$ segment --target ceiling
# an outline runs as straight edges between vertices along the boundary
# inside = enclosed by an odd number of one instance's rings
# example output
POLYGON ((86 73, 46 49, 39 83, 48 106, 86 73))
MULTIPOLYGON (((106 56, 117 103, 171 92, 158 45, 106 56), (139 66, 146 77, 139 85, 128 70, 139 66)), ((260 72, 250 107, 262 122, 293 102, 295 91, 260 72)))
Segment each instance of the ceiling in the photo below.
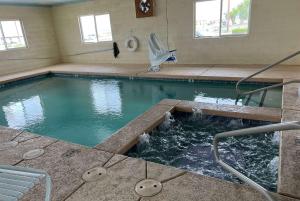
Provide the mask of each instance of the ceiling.
POLYGON ((26 5, 33 6, 31 5, 44 6, 48 6, 64 4, 69 3, 79 2, 88 1, 86 0, 0 0, 0 5, 26 5))

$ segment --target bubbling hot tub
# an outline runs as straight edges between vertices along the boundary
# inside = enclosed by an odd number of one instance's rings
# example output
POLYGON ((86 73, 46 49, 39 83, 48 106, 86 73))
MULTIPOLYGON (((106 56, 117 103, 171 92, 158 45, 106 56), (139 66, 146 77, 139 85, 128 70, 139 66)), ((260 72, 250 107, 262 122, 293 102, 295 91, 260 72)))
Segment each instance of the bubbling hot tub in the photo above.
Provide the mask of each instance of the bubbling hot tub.
MULTIPOLYGON (((215 162, 212 142, 215 135, 222 132, 245 128, 260 126, 270 124, 271 122, 231 118, 218 116, 204 115, 199 111, 192 113, 175 112, 172 116, 166 114, 166 120, 157 128, 152 131, 150 135, 145 134, 140 137, 140 142, 127 153, 127 156, 141 158, 150 161, 166 165, 173 166, 200 174, 218 178, 234 182, 240 182, 237 178, 225 170, 215 162)), ((265 133, 261 135, 242 137, 228 138, 219 142, 221 156, 227 163, 252 179, 267 189, 272 191, 276 191, 279 153, 279 133, 265 133)))

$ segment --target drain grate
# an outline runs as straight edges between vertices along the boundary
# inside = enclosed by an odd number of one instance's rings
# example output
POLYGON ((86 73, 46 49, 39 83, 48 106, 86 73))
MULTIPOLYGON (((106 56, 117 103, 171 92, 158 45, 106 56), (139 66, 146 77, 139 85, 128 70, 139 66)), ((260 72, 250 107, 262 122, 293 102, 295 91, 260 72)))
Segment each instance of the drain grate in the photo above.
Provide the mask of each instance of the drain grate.
POLYGON ((96 181, 100 179, 101 177, 105 176, 107 172, 105 168, 101 167, 96 167, 94 168, 93 168, 87 171, 83 174, 82 179, 88 182, 96 181))
POLYGON ((44 154, 44 150, 42 149, 33 149, 35 150, 31 150, 23 154, 23 159, 29 160, 37 158, 44 154))
POLYGON ((0 143, 0 151, 6 150, 17 146, 18 144, 18 142, 16 141, 10 141, 8 142, 0 143))
POLYGON ((137 183, 135 187, 135 190, 137 194, 143 197, 150 197, 156 195, 161 192, 162 188, 162 186, 161 182, 151 179, 145 179, 147 180, 143 180, 137 183))

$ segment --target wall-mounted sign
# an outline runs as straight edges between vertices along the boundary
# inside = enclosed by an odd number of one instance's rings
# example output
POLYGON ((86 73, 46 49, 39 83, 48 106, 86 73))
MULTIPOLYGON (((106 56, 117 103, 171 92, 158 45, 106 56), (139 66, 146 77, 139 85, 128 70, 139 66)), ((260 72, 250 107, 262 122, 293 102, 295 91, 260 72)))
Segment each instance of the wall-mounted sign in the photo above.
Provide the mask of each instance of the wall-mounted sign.
POLYGON ((136 12, 136 16, 137 18, 150 17, 154 15, 154 3, 153 1, 155 0, 135 0, 136 12))

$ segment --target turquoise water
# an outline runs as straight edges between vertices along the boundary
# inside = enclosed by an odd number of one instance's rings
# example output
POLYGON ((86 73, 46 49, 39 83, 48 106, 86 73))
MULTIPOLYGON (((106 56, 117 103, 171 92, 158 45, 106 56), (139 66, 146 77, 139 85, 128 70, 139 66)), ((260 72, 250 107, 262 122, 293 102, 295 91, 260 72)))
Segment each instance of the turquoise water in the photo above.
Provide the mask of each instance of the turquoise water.
MULTIPOLYGON (((52 75, 42 78, 38 78, 2 87, 0 90, 0 125, 2 125, 48 136, 63 140, 88 146, 94 146, 104 140, 136 117, 141 114, 164 98, 188 100, 222 104, 234 104, 236 95, 234 88, 234 83, 228 82, 198 82, 190 83, 186 81, 154 80, 112 78, 74 77, 52 75)), ((265 106, 274 107, 279 107, 281 103, 281 89, 271 91, 267 97, 265 106)), ((255 89, 262 86, 254 84, 241 85, 243 90, 255 89)), ((241 99, 238 104, 244 104, 241 99)))
MULTIPOLYGON (((187 113, 175 113, 173 120, 169 121, 169 124, 164 123, 152 132, 150 136, 145 135, 141 137, 140 142, 127 153, 128 156, 133 157, 142 158, 146 160, 188 170, 202 175, 206 175, 234 182, 240 183, 240 180, 217 164, 214 157, 213 146, 213 139, 215 135, 222 132, 245 128, 260 126, 270 124, 270 122, 265 122, 230 118, 214 116, 198 115, 187 113)), ((222 140, 219 144, 220 157, 228 164, 243 173, 269 190, 276 192, 277 185, 279 150, 279 137, 278 133, 262 133, 261 135, 242 137, 233 137, 222 140)))

